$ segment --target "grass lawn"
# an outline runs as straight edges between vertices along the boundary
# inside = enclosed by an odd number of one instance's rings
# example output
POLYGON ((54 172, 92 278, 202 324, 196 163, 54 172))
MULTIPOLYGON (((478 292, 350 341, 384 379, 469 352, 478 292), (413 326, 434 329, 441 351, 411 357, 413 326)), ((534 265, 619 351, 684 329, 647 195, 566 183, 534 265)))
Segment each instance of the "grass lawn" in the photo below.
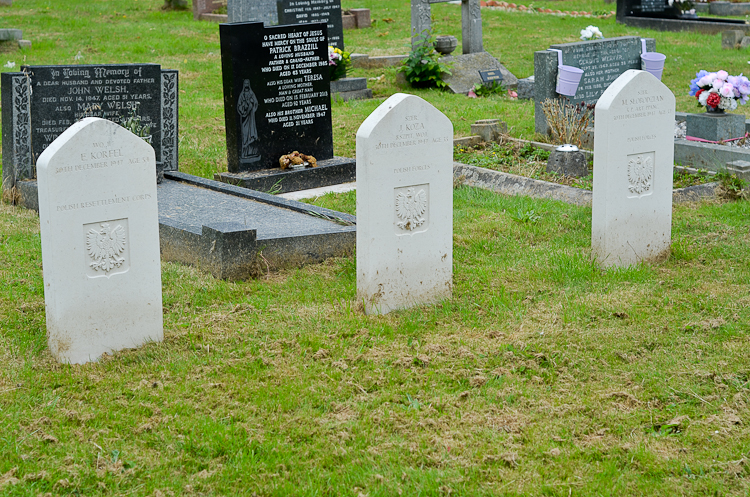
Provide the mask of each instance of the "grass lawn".
MULTIPOLYGON (((47 350, 38 215, 6 204, 0 209, 0 495, 280 495, 469 495, 747 495, 750 491, 750 334, 750 203, 714 201, 674 206, 671 257, 664 264, 601 272, 590 260, 591 209, 552 201, 505 197, 463 186, 454 191, 454 297, 441 303, 382 316, 363 316, 355 297, 355 259, 351 256, 243 282, 218 281, 192 267, 165 262, 162 267, 165 340, 81 366, 57 365, 47 350)), ((26 52, 0 45, 0 64, 71 64, 80 52, 84 63, 154 62, 180 71, 180 166, 183 171, 208 177, 226 167, 217 25, 193 21, 191 13, 160 10, 162 0, 15 0, 13 7, 0 7, 0 27, 20 27, 35 46, 26 52)), ((642 31, 615 24, 614 19, 578 19, 484 10, 485 47, 521 78, 533 73, 533 52, 557 42, 575 41, 581 28, 594 23, 609 37, 629 34, 656 37, 658 49, 669 56, 663 80, 678 95, 678 111, 694 109, 686 87, 698 68, 746 71, 745 52, 720 50, 720 36, 642 31)), ((496 116, 508 122, 514 137, 533 138, 533 104, 496 96, 475 100, 434 90, 416 90, 452 120, 456 136, 466 136, 473 121, 496 116)), ((341 0, 344 8, 369 7, 377 24, 370 30, 345 32, 347 49, 374 55, 407 53, 409 24, 409 0, 341 0)), ((333 104, 335 154, 354 157, 354 136, 360 123, 386 97, 398 91, 394 70, 356 70, 353 75, 383 79, 371 82, 377 99, 333 104)), ((440 33, 460 35, 460 9, 450 4, 433 5, 434 24, 440 33)), ((611 10, 613 3, 582 1, 537 1, 533 5, 565 10, 611 10)), ((317 204, 354 214, 355 193, 317 198, 317 204)))

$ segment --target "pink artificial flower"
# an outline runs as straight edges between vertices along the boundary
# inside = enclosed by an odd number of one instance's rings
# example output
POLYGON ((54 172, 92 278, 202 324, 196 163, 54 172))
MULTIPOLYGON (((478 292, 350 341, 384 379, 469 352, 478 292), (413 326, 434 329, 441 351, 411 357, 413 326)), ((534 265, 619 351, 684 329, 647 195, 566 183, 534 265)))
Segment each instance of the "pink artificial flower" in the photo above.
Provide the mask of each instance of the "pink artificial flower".
POLYGON ((508 90, 508 94, 510 98, 514 99, 518 97, 518 96, 517 92, 512 90, 508 90))
POLYGON ((468 97, 471 98, 477 98, 477 96, 476 94, 473 90, 469 90, 469 92, 467 94, 468 97))
POLYGON ((721 70, 716 73, 718 78, 722 80, 726 80, 728 77, 729 76, 727 72, 723 70, 721 70))
POLYGON ((719 90, 719 94, 724 97, 734 97, 734 88, 731 84, 727 83, 725 83, 719 90))

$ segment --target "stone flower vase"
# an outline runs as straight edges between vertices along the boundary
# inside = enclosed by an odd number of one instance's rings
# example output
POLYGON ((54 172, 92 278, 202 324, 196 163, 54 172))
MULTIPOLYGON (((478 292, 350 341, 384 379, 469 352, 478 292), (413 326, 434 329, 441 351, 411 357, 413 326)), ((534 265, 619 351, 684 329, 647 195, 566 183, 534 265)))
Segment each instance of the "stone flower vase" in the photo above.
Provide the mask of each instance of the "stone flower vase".
POLYGON ((448 55, 454 51, 457 47, 458 41, 456 37, 451 35, 442 35, 436 37, 434 44, 435 50, 443 56, 448 55))

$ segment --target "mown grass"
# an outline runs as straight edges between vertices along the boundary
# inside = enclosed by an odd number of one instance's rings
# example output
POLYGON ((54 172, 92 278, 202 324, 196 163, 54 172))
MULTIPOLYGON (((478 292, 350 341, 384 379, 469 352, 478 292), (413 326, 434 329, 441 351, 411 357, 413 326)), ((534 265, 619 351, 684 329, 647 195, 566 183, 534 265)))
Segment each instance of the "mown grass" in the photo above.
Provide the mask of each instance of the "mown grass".
MULTIPOLYGON (((0 203, 0 494, 7 495, 639 495, 746 495, 748 491, 748 384, 749 259, 748 202, 705 202, 674 207, 672 255, 664 264, 601 272, 590 260, 591 210, 557 202, 505 197, 466 187, 454 191, 454 297, 441 303, 382 316, 363 316, 355 299, 355 258, 337 259, 244 282, 218 281, 192 267, 163 263, 165 342, 121 352, 85 366, 58 365, 47 353, 38 218, 34 213, 0 203)), ((31 64, 70 63, 80 50, 85 62, 155 62, 181 71, 181 169, 208 177, 225 166, 217 26, 192 21, 189 13, 160 11, 160 0, 76 1, 20 0, 0 12, 3 26, 20 26, 35 47, 24 53, 5 47, 2 58, 31 64)), ((533 51, 560 41, 573 41, 581 27, 594 22, 609 36, 636 32, 607 20, 564 20, 550 16, 485 12, 485 42, 519 77, 531 74, 533 51)), ((745 66, 738 52, 720 52, 719 37, 647 32, 670 57, 665 81, 677 93, 698 65, 719 64, 736 74, 745 66)), ((451 117, 457 135, 466 135, 474 119, 502 116, 516 136, 532 137, 532 105, 498 96, 474 100, 435 91, 416 91, 451 117)), ((378 21, 374 29, 347 33, 347 46, 370 53, 404 53, 409 38, 407 0, 343 0, 344 7, 370 7, 378 21)), ((336 154, 353 156, 355 129, 381 100, 333 104, 336 154)), ((436 27, 460 34, 455 6, 434 5, 436 27)), ((388 77, 373 85, 380 100, 397 90, 394 71, 355 71, 355 75, 388 77)), ((355 193, 322 196, 315 203, 354 214, 355 193)), ((600 2, 549 2, 551 8, 592 11, 600 2)))

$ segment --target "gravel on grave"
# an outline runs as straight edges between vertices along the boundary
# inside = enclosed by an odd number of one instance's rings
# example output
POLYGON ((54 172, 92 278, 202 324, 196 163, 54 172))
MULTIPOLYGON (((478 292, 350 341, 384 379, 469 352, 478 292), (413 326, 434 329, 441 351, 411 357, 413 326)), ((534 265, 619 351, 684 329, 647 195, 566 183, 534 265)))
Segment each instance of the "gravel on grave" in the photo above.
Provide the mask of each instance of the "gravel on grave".
MULTIPOLYGON (((686 121, 675 121, 674 138, 685 139, 686 135, 686 121)), ((750 140, 738 140, 724 143, 723 145, 733 147, 739 148, 750 149, 750 140)), ((695 142, 698 143, 703 143, 701 142, 695 142)))

